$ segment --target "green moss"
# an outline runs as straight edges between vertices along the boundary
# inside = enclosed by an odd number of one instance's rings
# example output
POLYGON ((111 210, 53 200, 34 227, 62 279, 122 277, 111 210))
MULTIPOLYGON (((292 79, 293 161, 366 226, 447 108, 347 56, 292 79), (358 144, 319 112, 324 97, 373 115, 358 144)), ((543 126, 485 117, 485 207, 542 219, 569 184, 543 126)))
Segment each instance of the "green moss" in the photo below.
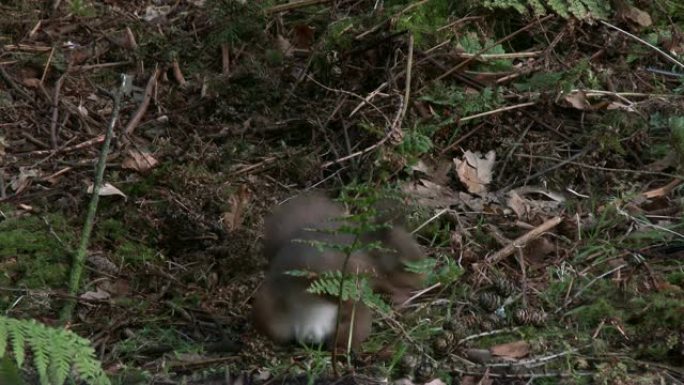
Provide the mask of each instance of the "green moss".
POLYGON ((155 260, 158 254, 153 250, 141 244, 130 241, 127 240, 120 244, 116 249, 114 253, 115 257, 119 259, 122 264, 127 265, 138 265, 155 260))
POLYGON ((684 287, 684 271, 678 271, 668 274, 666 278, 669 283, 675 285, 682 287, 684 287))
POLYGON ((10 212, 6 212, 9 218, 4 221, 0 222, 0 262, 3 266, 3 270, 0 276, 0 282, 4 285, 41 289, 62 287, 67 279, 67 275, 71 260, 68 248, 74 242, 74 233, 65 218, 57 214, 46 215, 45 220, 36 216, 28 216, 13 218, 10 212), (50 227, 55 231, 53 235, 50 231, 50 227))
POLYGON ((621 312, 617 309, 605 298, 600 298, 591 304, 580 306, 567 313, 578 323, 581 329, 587 330, 596 327, 602 321, 611 317, 616 317, 620 318, 621 312))

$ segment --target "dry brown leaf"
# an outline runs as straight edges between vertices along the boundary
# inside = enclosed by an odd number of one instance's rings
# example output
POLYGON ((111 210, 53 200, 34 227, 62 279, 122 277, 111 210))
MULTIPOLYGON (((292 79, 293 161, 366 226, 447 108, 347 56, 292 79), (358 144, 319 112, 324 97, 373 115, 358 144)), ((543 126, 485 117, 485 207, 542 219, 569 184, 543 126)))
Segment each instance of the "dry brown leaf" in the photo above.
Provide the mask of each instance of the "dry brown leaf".
POLYGON ((290 41, 281 35, 277 35, 277 45, 284 57, 292 57, 294 49, 293 45, 289 42, 290 41))
MULTIPOLYGON (((117 195, 122 196, 127 201, 127 196, 120 190, 114 186, 109 183, 106 183, 99 189, 98 194, 100 196, 110 196, 117 195)), ((90 184, 87 189, 88 194, 93 194, 94 185, 90 184)))
POLYGON ((634 106, 614 101, 609 103, 606 107, 607 110, 621 110, 629 112, 635 112, 634 106))
POLYGON ((512 359, 518 359, 526 356, 529 354, 530 348, 529 344, 525 341, 518 341, 494 346, 489 349, 491 353, 496 356, 512 359))
POLYGON ((510 190, 507 195, 508 196, 507 201, 507 206, 513 210, 516 215, 520 218, 526 217, 528 213, 529 209, 526 203, 525 199, 524 199, 514 190, 510 190))
POLYGON ((562 98, 566 105, 574 108, 580 110, 585 110, 590 109, 590 105, 588 101, 584 92, 580 91, 575 91, 568 94, 562 98))
POLYGON ((222 222, 227 231, 232 232, 239 228, 242 224, 244 211, 251 197, 251 193, 246 185, 241 185, 236 194, 233 194, 230 198, 230 203, 231 209, 223 214, 222 218, 222 222))
POLYGON ((652 25, 652 19, 650 15, 646 12, 640 9, 629 4, 624 3, 623 6, 618 9, 618 17, 631 22, 641 27, 648 27, 652 25))
POLYGON ((37 78, 25 78, 21 81, 24 86, 31 88, 39 88, 40 84, 41 84, 41 80, 37 78))
POLYGON ((531 186, 526 186, 519 188, 510 190, 507 194, 507 204, 516 214, 520 218, 525 218, 534 214, 545 213, 554 213, 560 209, 562 203, 567 199, 561 194, 541 187, 531 186), (549 199, 541 199, 540 195, 549 199))
POLYGON ((421 179, 420 181, 407 183, 402 187, 402 191, 412 198, 415 198, 420 206, 429 207, 435 207, 444 208, 460 202, 459 201, 458 195, 451 190, 443 186, 430 181, 426 179, 421 179))
POLYGON ((88 300, 106 300, 110 298, 110 294, 106 291, 105 291, 98 287, 95 291, 90 291, 86 292, 81 295, 80 296, 81 299, 88 300))
POLYGON ((445 186, 448 185, 450 179, 448 174, 452 167, 451 159, 442 157, 435 159, 420 160, 417 164, 412 167, 412 170, 420 172, 428 176, 428 179, 435 183, 445 186))
POLYGON ((123 168, 130 169, 140 172, 145 172, 155 167, 159 163, 149 152, 145 150, 141 151, 134 149, 128 151, 127 157, 123 160, 122 165, 123 168))
POLYGON ((117 279, 115 280, 106 280, 100 283, 98 287, 116 297, 126 296, 126 295, 130 294, 131 289, 130 288, 130 284, 128 280, 122 279, 117 279))
POLYGON ((467 188, 469 192, 480 195, 486 193, 487 189, 487 185, 492 181, 492 171, 496 156, 495 152, 491 150, 483 158, 480 152, 476 152, 466 151, 462 160, 454 159, 455 170, 460 180, 467 188))

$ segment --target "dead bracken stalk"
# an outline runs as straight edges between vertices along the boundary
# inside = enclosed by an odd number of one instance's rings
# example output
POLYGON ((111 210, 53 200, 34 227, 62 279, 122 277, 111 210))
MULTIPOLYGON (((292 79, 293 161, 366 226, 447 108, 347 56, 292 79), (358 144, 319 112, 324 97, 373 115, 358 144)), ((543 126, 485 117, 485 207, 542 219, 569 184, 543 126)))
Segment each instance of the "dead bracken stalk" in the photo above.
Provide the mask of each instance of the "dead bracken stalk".
POLYGON ((562 222, 562 217, 555 217, 546 221, 537 227, 518 238, 502 249, 485 258, 485 262, 489 264, 494 264, 507 257, 513 254, 517 248, 522 247, 528 242, 539 237, 539 236, 553 228, 562 222))
POLYGON ((145 114, 152 98, 153 93, 156 86, 158 78, 161 73, 161 69, 158 65, 149 79, 146 87, 144 92, 143 99, 141 103, 136 111, 128 123, 124 131, 125 135, 131 135, 140 122, 145 114))

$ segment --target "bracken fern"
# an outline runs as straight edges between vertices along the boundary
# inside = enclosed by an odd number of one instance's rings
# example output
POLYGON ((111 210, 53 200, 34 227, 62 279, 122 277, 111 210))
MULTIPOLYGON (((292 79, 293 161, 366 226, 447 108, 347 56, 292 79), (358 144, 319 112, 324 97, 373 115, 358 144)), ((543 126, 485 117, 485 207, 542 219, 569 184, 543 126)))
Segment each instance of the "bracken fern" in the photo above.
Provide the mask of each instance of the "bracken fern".
POLYGON ((603 19, 607 18, 611 9, 609 2, 601 0, 488 0, 484 2, 484 6, 491 9, 513 9, 522 14, 526 14, 530 12, 536 16, 542 16, 547 14, 551 11, 566 19, 572 17, 580 20, 603 19))
POLYGON ((60 385, 64 383, 70 374, 74 373, 81 379, 92 385, 109 385, 110 382, 103 370, 100 363, 95 357, 95 353, 88 340, 83 338, 68 330, 47 327, 33 320, 19 320, 0 316, 0 357, 4 357, 8 352, 7 346, 11 346, 11 352, 18 367, 22 367, 26 357, 26 345, 31 350, 33 363, 39 378, 41 385, 60 385))
POLYGON ((390 308, 388 304, 376 293, 374 293, 366 277, 362 275, 350 274, 345 276, 344 281, 342 281, 342 274, 339 270, 332 272, 325 272, 315 280, 311 284, 308 290, 311 293, 319 295, 327 295, 337 297, 340 292, 340 286, 342 283, 342 300, 345 301, 351 300, 360 301, 371 308, 383 314, 389 314, 390 308))

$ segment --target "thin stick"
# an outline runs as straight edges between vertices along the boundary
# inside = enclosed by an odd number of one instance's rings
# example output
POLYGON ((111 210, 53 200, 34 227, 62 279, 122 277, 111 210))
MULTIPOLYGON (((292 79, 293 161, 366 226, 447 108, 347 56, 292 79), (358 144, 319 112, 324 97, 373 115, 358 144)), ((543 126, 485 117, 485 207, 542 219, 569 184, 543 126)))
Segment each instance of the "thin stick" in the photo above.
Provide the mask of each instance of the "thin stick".
POLYGON ((146 112, 152 97, 153 92, 157 83, 157 79, 161 73, 161 70, 158 66, 148 81, 146 88, 144 92, 143 100, 140 105, 131 119, 128 123, 124 131, 126 135, 130 135, 137 126, 146 112))
MULTIPOLYGON (((69 282, 69 294, 75 297, 79 289, 82 273, 85 263, 90 236, 93 228, 99 199, 99 192, 102 185, 107 158, 114 129, 118 119, 121 101, 125 85, 125 75, 122 77, 119 89, 111 96, 113 100, 113 108, 98 161, 92 194, 86 218, 82 232, 79 247, 75 254, 69 282)), ((68 322, 71 318, 77 302, 72 299, 67 301, 62 311, 60 318, 62 323, 68 322)))
POLYGON ((517 238, 512 242, 500 250, 486 258, 484 262, 491 263, 495 263, 502 259, 507 257, 515 251, 517 247, 521 247, 531 240, 539 237, 540 235, 561 223, 562 219, 561 217, 555 217, 547 221, 523 235, 517 238))
MULTIPOLYGON (((490 45, 485 47, 477 52, 471 57, 463 61, 450 69, 432 81, 437 81, 441 80, 457 71, 462 68, 467 64, 475 59, 480 55, 486 52, 500 44, 513 38, 518 34, 523 32, 533 27, 538 23, 548 20, 555 15, 547 15, 547 16, 537 21, 535 21, 520 29, 496 41, 490 45)), ((419 92, 423 90, 421 89, 419 92)))
POLYGON ((267 14, 282 12, 308 6, 326 3, 332 0, 303 0, 301 1, 296 1, 288 3, 278 5, 267 8, 263 11, 267 14))
POLYGON ((683 64, 674 58, 670 55, 644 40, 634 35, 611 24, 601 20, 600 23, 610 28, 614 29, 643 44, 654 50, 666 59, 684 69, 684 64, 683 64))

